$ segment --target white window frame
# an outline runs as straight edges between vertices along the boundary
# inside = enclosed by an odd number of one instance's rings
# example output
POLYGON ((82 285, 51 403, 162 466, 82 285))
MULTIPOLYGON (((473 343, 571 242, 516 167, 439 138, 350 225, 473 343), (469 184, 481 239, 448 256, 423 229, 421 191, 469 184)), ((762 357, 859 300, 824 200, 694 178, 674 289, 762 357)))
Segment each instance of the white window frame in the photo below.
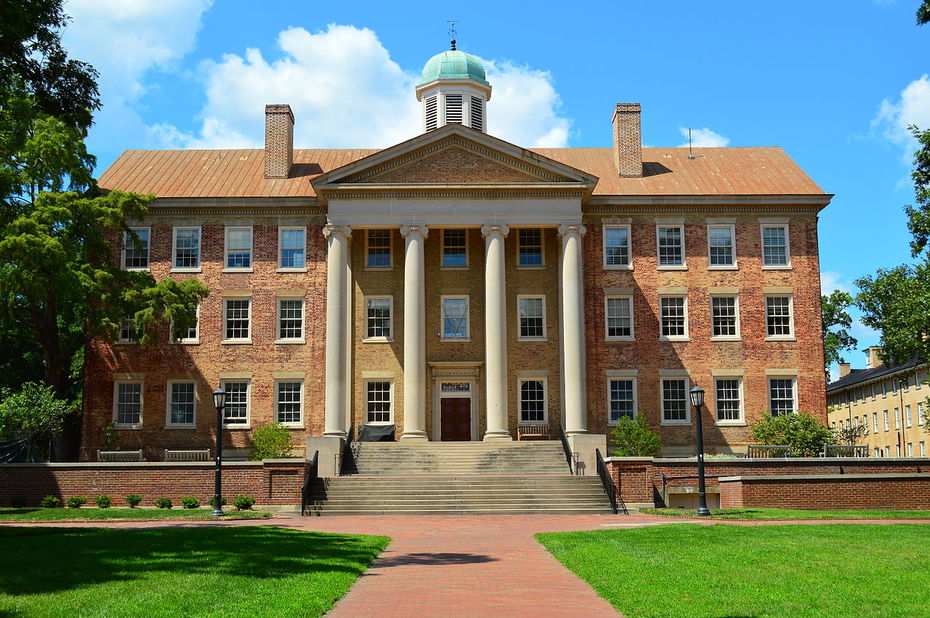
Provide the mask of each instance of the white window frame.
POLYGON ((884 458, 885 457, 891 458, 891 449, 890 445, 886 445, 885 448, 884 458))
POLYGON ((884 431, 886 432, 890 430, 890 422, 888 410, 883 410, 883 419, 884 431))
POLYGON ((116 342, 117 344, 126 345, 138 344, 142 335, 142 331, 135 323, 135 318, 130 316, 125 316, 120 321, 117 334, 116 342), (137 338, 127 337, 123 337, 124 326, 127 322, 131 322, 132 326, 131 327, 133 331, 137 334, 137 338))
POLYGON ((365 424, 372 425, 390 425, 394 424, 395 414, 395 382, 393 378, 367 378, 363 380, 364 420, 365 424), (371 383, 389 383, 389 408, 387 421, 370 421, 369 418, 370 411, 368 406, 370 405, 368 388, 371 383))
POLYGON ((221 343, 226 344, 252 344, 252 301, 251 297, 223 297, 223 309, 222 314, 223 318, 222 325, 222 338, 221 343), (228 303, 231 301, 248 301, 248 334, 246 338, 227 338, 227 321, 228 303))
POLYGON ((467 295, 442 295, 440 298, 440 337, 442 342, 466 342, 470 341, 470 297, 467 295), (466 301, 465 322, 465 334, 461 337, 447 337, 445 330, 445 300, 461 300, 463 299, 466 301))
POLYGON ((908 442, 906 445, 906 456, 909 457, 914 457, 913 444, 913 442, 908 442))
POLYGON ((714 411, 715 424, 719 426, 746 426, 745 415, 745 409, 744 386, 743 378, 739 376, 714 376, 713 381, 715 410, 714 411), (719 414, 720 407, 719 404, 717 383, 722 380, 733 380, 737 381, 738 400, 739 405, 738 410, 738 417, 735 419, 720 419, 719 414))
POLYGON ((188 429, 196 428, 197 421, 198 395, 197 381, 188 379, 173 379, 167 381, 166 394, 166 407, 165 428, 173 429, 177 428, 188 429), (180 384, 193 384, 193 414, 191 423, 173 423, 171 417, 171 412, 173 393, 173 387, 180 384))
POLYGON ((546 296, 541 294, 527 294, 525 295, 517 295, 517 339, 520 341, 547 341, 546 296), (542 336, 522 336, 522 325, 520 311, 520 304, 522 300, 537 299, 541 301, 541 305, 542 313, 541 317, 542 323, 542 336))
POLYGON ((365 230, 365 242, 364 265, 364 270, 393 270, 394 234, 392 228, 373 228, 365 230), (387 248, 388 264, 384 265, 370 265, 369 261, 370 255, 370 238, 371 232, 384 232, 387 231, 388 244, 387 248))
POLYGON ((226 418, 224 409, 223 423, 225 428, 234 429, 249 429, 251 418, 251 398, 252 392, 251 383, 251 379, 247 378, 226 378, 221 380, 220 384, 222 388, 228 392, 227 385, 234 383, 242 383, 246 384, 245 404, 246 414, 244 421, 230 422, 226 418))
POLYGON ((255 260, 255 245, 254 230, 253 226, 224 226, 224 237, 223 272, 253 272, 255 260), (242 266, 233 267, 229 266, 229 259, 230 247, 229 242, 230 232, 248 230, 249 234, 249 266, 246 267, 242 266))
POLYGON ((710 306, 710 315, 711 321, 710 325, 711 341, 737 341, 741 340, 740 315, 740 310, 739 295, 735 294, 711 294, 709 302, 710 306), (715 298, 732 298, 734 302, 735 335, 714 335, 714 320, 715 319, 713 303, 715 298))
POLYGON ((760 224, 760 262, 763 270, 787 270, 792 268, 791 262, 790 239, 790 231, 788 223, 766 223, 764 222, 760 224), (766 264, 765 259, 765 228, 780 228, 784 229, 785 239, 785 264, 766 264))
POLYGON ((878 411, 874 411, 876 412, 872 412, 873 433, 875 434, 879 433, 878 411))
POLYGON ((364 331, 362 339, 363 342, 378 343, 389 342, 393 341, 394 329, 394 319, 393 296, 389 295, 370 295, 364 297, 364 331), (369 301, 374 300, 386 300, 388 301, 388 309, 389 313, 388 320, 388 328, 391 335, 387 337, 381 336, 368 336, 370 316, 369 311, 369 301))
POLYGON ((274 380, 273 401, 273 417, 276 422, 280 422, 284 426, 290 428, 304 428, 305 424, 305 384, 303 378, 277 378, 274 380), (279 397, 279 385, 283 383, 299 383, 300 387, 299 391, 300 395, 300 406, 299 411, 300 417, 300 421, 291 421, 285 422, 280 420, 279 397))
POLYGON ((469 236, 469 230, 466 228, 453 228, 447 229, 443 228, 441 231, 440 256, 440 270, 467 270, 470 265, 469 236), (450 231, 462 231, 464 234, 465 265, 445 265, 446 234, 450 231))
POLYGON ((895 407, 893 416, 894 420, 894 429, 897 430, 901 429, 901 411, 899 407, 895 407))
POLYGON ((628 294, 606 294, 604 300, 604 332, 606 341, 635 341, 635 324, 633 304, 633 296, 628 294), (626 299, 629 305, 630 323, 630 336, 624 336, 610 335, 609 328, 609 300, 626 299))
POLYGON ((919 457, 926 457, 926 442, 924 441, 919 441, 918 446, 919 444, 919 457))
POLYGON ((659 296, 659 341, 690 341, 689 330, 688 295, 672 294, 667 295, 663 294, 659 296), (662 305, 663 299, 670 299, 672 298, 679 298, 683 299, 684 334, 680 335, 663 335, 663 324, 662 305))
POLYGON ((144 381, 139 379, 133 379, 129 380, 114 380, 112 415, 112 421, 114 428, 123 429, 142 429, 144 417, 144 381), (139 418, 138 423, 121 423, 118 421, 119 391, 119 387, 123 384, 135 384, 139 385, 139 418))
MULTIPOLYGON (((306 324, 306 302, 304 298, 292 297, 277 298, 276 307, 276 327, 275 332, 276 336, 275 343, 286 344, 301 344, 305 343, 306 324), (300 321, 300 337, 281 337, 282 302, 299 301, 301 314, 300 321)), ((250 311, 250 335, 251 333, 251 309, 250 311)))
POLYGON ((529 228, 517 228, 516 233, 517 238, 516 247, 516 268, 519 269, 533 270, 544 269, 546 265, 545 252, 546 254, 545 232, 545 228, 527 227, 529 228), (540 237, 540 264, 521 264, 520 260, 523 232, 538 229, 540 237))
POLYGON ((198 273, 202 271, 203 255, 203 235, 201 226, 194 226, 181 225, 172 227, 172 236, 171 272, 191 272, 198 273), (197 243, 197 262, 196 266, 176 266, 177 260, 177 240, 179 231, 192 231, 196 231, 197 243))
POLYGON ((707 244, 708 270, 738 270, 736 247, 735 224, 707 224, 707 244), (731 264, 725 264, 715 265, 711 263, 711 229, 715 228, 728 229, 730 232, 732 259, 731 264))
POLYGON ((278 253, 277 272, 307 272, 307 228, 304 226, 278 226, 278 253), (303 259, 304 265, 301 267, 293 266, 283 267, 283 234, 288 231, 301 231, 303 234, 303 259))
POLYGON ((917 421, 917 426, 922 426, 925 424, 924 417, 924 402, 918 402, 916 407, 917 421))
POLYGON ((796 414, 799 412, 798 407, 798 398, 797 377, 792 375, 768 375, 766 383, 766 397, 769 415, 772 415, 773 410, 771 389, 773 380, 790 380, 792 389, 792 414, 796 414))
POLYGON ((794 321, 793 294, 764 294, 764 309, 766 329, 765 341, 792 341, 796 340, 796 333, 794 321), (790 333, 786 335, 769 335, 769 308, 768 304, 770 298, 787 298, 788 302, 788 322, 790 333))
POLYGON ((905 428, 911 428, 913 425, 912 412, 912 408, 910 404, 904 405, 904 424, 905 428))
POLYGON ((195 313, 196 315, 195 327, 194 325, 195 335, 193 338, 185 337, 178 339, 173 339, 173 321, 169 326, 169 343, 173 344, 190 345, 195 345, 200 343, 199 333, 200 335, 200 316, 201 304, 198 302, 195 313))
POLYGON ((517 416, 518 424, 523 425, 549 425, 549 414, 548 416, 549 402, 548 378, 544 376, 521 376, 517 381, 517 416), (539 421, 527 421, 523 420, 523 406, 522 385, 526 382, 541 382, 543 391, 543 420, 539 421))
POLYGON ((691 386, 689 376, 661 376, 659 380, 660 416, 660 425, 665 426, 690 426, 692 422, 691 406, 689 398, 689 394, 691 386), (667 380, 684 380, 685 406, 685 420, 679 420, 675 419, 671 420, 666 419, 665 414, 665 403, 664 382, 667 380))
POLYGON ((631 225, 627 224, 604 224, 602 231, 602 265, 604 270, 633 270, 632 241, 632 232, 631 225), (627 260, 626 264, 608 264, 608 248, 607 239, 608 231, 613 229, 625 229, 627 234, 627 260))
POLYGON ((128 271, 149 271, 151 263, 152 236, 150 227, 140 226, 130 226, 129 230, 136 233, 144 231, 147 235, 146 246, 146 266, 142 267, 137 266, 129 267, 126 266, 126 252, 131 242, 134 247, 134 241, 131 237, 129 232, 124 231, 123 236, 123 244, 121 252, 121 269, 128 271))
POLYGON ((658 270, 687 270, 686 242, 685 233, 685 224, 680 224, 657 223, 656 226, 656 264, 658 270), (661 264, 660 228, 678 228, 680 231, 681 244, 680 242, 681 260, 680 264, 661 264))
POLYGON ((633 420, 639 415, 638 408, 638 389, 637 378, 634 376, 625 377, 621 376, 608 376, 606 380, 606 413, 608 426, 616 426, 619 422, 620 418, 613 420, 611 406, 612 401, 611 397, 612 393, 611 387, 613 382, 632 382, 633 408, 633 420))

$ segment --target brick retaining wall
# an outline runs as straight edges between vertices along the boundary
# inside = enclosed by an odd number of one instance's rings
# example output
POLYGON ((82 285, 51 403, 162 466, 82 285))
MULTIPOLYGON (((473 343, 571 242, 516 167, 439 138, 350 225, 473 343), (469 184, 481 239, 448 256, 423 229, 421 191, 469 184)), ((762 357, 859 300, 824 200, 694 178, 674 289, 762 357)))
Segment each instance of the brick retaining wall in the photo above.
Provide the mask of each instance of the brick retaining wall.
POLYGON ((863 509, 930 510, 930 474, 844 474, 815 476, 805 475, 793 476, 789 475, 726 477, 719 479, 721 508, 772 507, 807 509, 863 509))
MULTIPOLYGON (((205 504, 213 496, 214 480, 214 464, 210 462, 183 463, 146 462, 136 463, 81 463, 15 464, 0 464, 0 505, 9 506, 13 498, 24 498, 29 506, 36 506, 44 495, 55 495, 64 501, 71 496, 81 495, 92 501, 98 495, 109 495, 116 506, 123 506, 125 495, 136 493, 142 496, 143 505, 151 506, 157 498, 169 498, 177 505, 184 496, 193 496, 205 504)), ((251 496, 261 505, 299 505, 302 486, 307 472, 307 464, 304 460, 287 459, 256 462, 230 462, 223 465, 223 495, 229 500, 239 494, 251 496)))

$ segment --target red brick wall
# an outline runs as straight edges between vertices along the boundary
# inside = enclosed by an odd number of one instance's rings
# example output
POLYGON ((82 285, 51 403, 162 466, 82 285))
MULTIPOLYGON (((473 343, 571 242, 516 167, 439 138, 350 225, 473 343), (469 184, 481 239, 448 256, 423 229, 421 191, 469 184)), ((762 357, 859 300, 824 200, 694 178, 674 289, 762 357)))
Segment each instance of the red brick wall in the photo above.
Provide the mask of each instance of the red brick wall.
MULTIPOLYGON (((125 495, 136 493, 142 496, 144 506, 153 506, 156 499, 164 497, 179 505, 182 497, 191 496, 198 498, 204 505, 214 495, 214 463, 159 464, 153 463, 0 464, 0 505, 7 506, 13 498, 25 498, 29 506, 36 506, 44 495, 55 495, 64 501, 71 496, 81 495, 92 501, 97 495, 109 495, 116 506, 124 506, 125 495)), ((291 505, 300 503, 301 490, 307 471, 307 465, 303 460, 287 461, 272 460, 263 462, 238 462, 225 465, 223 469, 223 494, 229 501, 238 494, 254 497, 258 504, 291 505)))
POLYGON ((860 475, 826 476, 802 476, 795 478, 738 477, 720 483, 721 508, 770 507, 809 509, 902 509, 925 510, 930 509, 930 474, 913 475, 905 474, 875 476, 871 478, 860 475))

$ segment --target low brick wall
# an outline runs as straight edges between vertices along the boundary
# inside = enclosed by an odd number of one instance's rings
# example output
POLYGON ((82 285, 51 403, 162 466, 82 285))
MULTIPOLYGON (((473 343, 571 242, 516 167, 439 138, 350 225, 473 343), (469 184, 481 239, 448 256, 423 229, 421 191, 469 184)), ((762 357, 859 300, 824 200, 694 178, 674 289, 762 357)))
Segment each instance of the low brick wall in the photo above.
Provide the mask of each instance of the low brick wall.
MULTIPOLYGON (((214 482, 214 464, 210 462, 182 463, 148 462, 117 463, 74 463, 22 464, 0 464, 0 505, 8 506, 13 498, 24 498, 29 506, 36 506, 44 495, 55 495, 64 501, 71 496, 81 495, 91 501, 98 495, 109 495, 116 505, 122 505, 126 495, 133 493, 143 496, 143 505, 153 505, 157 498, 167 497, 178 505, 182 497, 193 496, 205 504, 213 496, 214 482)), ((295 505, 300 503, 301 490, 307 473, 307 462, 297 459, 283 459, 258 462, 228 462, 223 465, 223 495, 229 500, 239 494, 251 496, 261 505, 295 505)))
POLYGON ((771 507, 807 509, 833 509, 930 510, 930 474, 853 474, 812 476, 808 475, 739 476, 719 478, 721 508, 771 507))

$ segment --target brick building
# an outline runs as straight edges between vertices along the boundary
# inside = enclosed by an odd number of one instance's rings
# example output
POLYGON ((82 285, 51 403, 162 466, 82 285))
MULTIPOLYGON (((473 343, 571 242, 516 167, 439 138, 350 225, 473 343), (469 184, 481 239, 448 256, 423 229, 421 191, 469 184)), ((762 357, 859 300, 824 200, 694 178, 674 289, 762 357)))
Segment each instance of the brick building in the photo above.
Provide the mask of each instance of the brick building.
POLYGON ((452 50, 431 58, 415 91, 423 111, 420 135, 384 150, 293 148, 294 117, 288 105, 267 105, 265 150, 126 151, 100 178, 100 187, 157 195, 145 220, 132 223, 143 244, 122 243, 122 267, 148 269, 157 278, 199 277, 211 291, 188 338, 151 347, 134 344, 131 320, 116 343, 94 342, 87 350, 83 457, 92 459, 110 423, 125 447, 146 449, 151 460, 164 448, 208 448, 211 443, 211 390, 222 384, 229 393, 227 448, 244 448, 254 428, 277 419, 293 430, 295 445, 315 436, 345 436, 351 425, 394 424, 398 438, 444 441, 514 439, 520 426, 561 426, 569 436, 606 433, 619 418, 639 414, 662 435, 665 455, 692 452, 694 419, 686 394, 695 383, 706 389, 705 434, 710 452, 739 452, 750 442, 746 422, 761 414, 805 410, 825 417, 816 213, 831 200, 780 148, 660 148, 642 148, 639 104, 618 104, 612 114, 613 148, 524 148, 485 134, 492 92, 480 60, 452 50))

